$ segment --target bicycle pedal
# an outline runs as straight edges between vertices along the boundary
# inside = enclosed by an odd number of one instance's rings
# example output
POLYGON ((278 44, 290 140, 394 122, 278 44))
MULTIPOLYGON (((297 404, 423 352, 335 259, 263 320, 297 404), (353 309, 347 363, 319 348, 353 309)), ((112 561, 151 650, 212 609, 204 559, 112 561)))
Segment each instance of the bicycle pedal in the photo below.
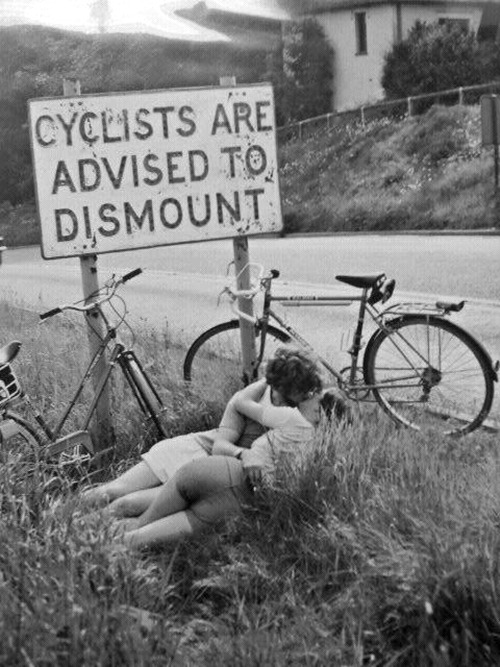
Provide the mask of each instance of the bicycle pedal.
POLYGON ((47 449, 47 453, 50 457, 64 452, 75 447, 81 446, 89 453, 94 454, 94 447, 89 431, 77 431, 58 439, 54 444, 50 445, 47 449))

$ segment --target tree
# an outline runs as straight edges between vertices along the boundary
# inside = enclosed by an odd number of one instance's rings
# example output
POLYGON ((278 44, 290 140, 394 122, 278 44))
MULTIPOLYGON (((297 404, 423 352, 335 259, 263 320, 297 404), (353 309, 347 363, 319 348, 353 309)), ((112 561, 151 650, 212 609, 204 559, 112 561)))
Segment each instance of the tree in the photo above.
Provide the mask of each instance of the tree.
POLYGON ((322 114, 331 111, 333 78, 333 51, 320 24, 314 19, 308 18, 301 22, 292 24, 286 31, 280 51, 273 54, 268 64, 268 76, 276 88, 278 124, 300 120, 322 114))
POLYGON ((485 53, 478 43, 475 34, 461 27, 417 22, 410 31, 407 38, 394 46, 385 57, 382 79, 382 85, 388 98, 399 98, 458 87, 478 84, 483 82, 485 53))

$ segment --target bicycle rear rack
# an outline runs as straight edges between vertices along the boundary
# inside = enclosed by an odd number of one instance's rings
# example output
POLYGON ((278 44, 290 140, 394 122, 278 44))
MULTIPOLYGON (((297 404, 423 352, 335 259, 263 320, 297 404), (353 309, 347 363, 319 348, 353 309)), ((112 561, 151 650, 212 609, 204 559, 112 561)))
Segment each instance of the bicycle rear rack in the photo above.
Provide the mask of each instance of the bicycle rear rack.
POLYGON ((422 314, 427 315, 444 315, 449 314, 450 310, 455 311, 459 309, 458 307, 445 307, 448 306, 453 306, 456 304, 447 304, 418 302, 403 302, 392 305, 381 313, 382 316, 397 314, 413 314, 418 315, 422 314))

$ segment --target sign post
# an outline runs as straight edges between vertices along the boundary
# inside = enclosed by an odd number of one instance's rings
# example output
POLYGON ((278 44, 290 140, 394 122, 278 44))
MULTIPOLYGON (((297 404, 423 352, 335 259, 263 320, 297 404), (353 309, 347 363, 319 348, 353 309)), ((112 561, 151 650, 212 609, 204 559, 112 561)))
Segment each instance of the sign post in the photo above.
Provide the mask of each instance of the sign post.
MULTIPOLYGON (((97 451, 105 449, 113 438, 113 432, 110 413, 109 389, 106 384, 96 406, 95 421, 91 427, 92 438, 97 451)), ((99 287, 97 264, 97 255, 90 255, 80 256, 80 266, 82 281, 83 297, 88 304, 91 300, 91 295, 96 292, 99 287)), ((94 357, 97 351, 100 338, 104 337, 104 328, 96 313, 91 311, 87 315, 87 324, 90 358, 94 357)), ((63 94, 67 97, 79 96, 81 93, 80 82, 68 79, 63 79, 63 94)), ((92 379, 95 388, 106 371, 106 360, 102 357, 95 366, 92 379)))
MULTIPOLYGON (((256 362, 255 329, 251 322, 240 316, 240 333, 242 356, 242 370, 244 383, 247 384, 254 380, 254 373, 256 362)), ((237 290, 248 290, 250 287, 251 274, 249 265, 250 261, 248 237, 242 236, 233 239, 233 258, 237 282, 236 286, 237 290)), ((239 311, 249 316, 253 316, 253 301, 239 296, 238 301, 238 307, 239 311)), ((221 86, 236 86, 236 77, 231 76, 229 77, 221 77, 220 82, 221 86)))

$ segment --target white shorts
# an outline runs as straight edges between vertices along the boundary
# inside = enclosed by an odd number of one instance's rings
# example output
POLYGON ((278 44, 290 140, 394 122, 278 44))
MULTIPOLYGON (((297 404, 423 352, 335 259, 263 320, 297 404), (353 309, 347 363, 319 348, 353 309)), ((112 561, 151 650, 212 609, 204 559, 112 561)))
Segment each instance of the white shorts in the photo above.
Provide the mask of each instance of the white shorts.
POLYGON ((179 469, 184 465, 199 458, 209 456, 211 452, 215 434, 215 430, 211 430, 178 436, 160 441, 152 446, 150 450, 142 455, 142 458, 162 483, 165 483, 179 469))

